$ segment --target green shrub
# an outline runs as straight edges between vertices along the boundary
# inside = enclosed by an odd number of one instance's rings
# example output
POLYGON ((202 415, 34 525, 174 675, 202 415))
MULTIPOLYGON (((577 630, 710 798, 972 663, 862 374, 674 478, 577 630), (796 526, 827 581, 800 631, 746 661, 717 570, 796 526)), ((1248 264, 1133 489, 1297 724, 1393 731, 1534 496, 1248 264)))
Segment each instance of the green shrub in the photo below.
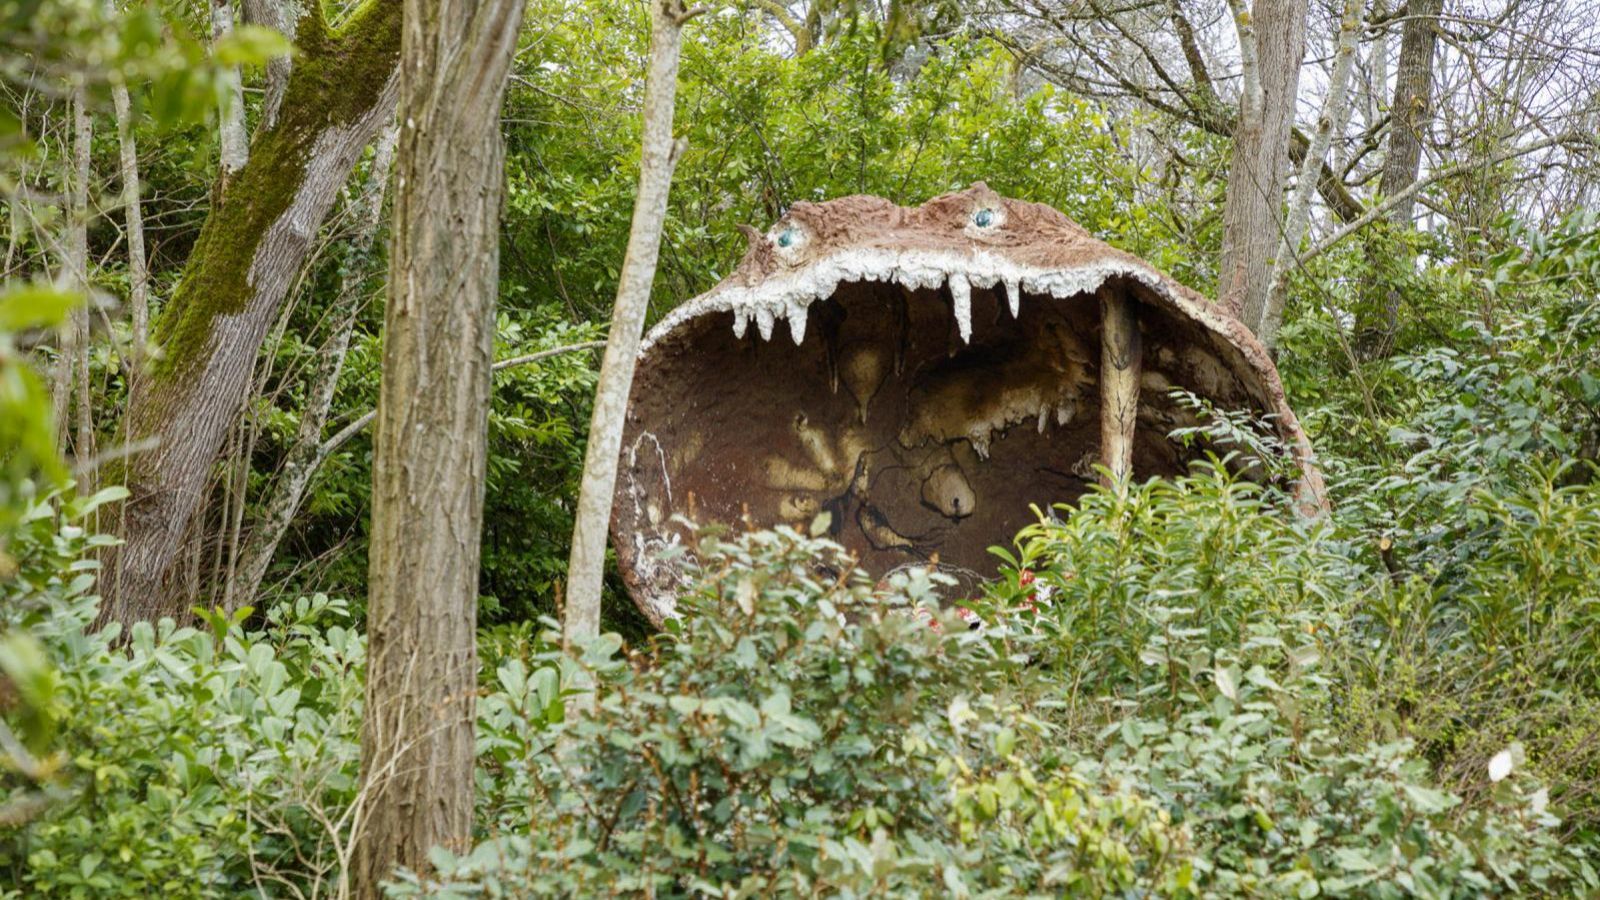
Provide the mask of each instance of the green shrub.
MULTIPOLYGON (((1487 776, 1488 757, 1512 745, 1518 735, 1482 731, 1479 746, 1493 747, 1452 787, 1475 798, 1470 807, 1436 787, 1428 759, 1415 757, 1405 730, 1374 743, 1351 724, 1369 713, 1352 711, 1349 660, 1363 656, 1374 637, 1366 611, 1390 595, 1391 584, 1344 557, 1332 523, 1312 525, 1282 515, 1283 498, 1212 466, 1189 478, 1134 487, 1124 495, 1099 490, 1083 498, 1076 511, 1023 530, 1007 577, 992 589, 986 611, 1002 639, 1024 648, 1038 661, 1039 714, 1074 736, 1059 762, 1084 780, 1131 791, 1167 810, 1186 832, 1196 863, 1195 883, 1217 894, 1417 894, 1442 897, 1461 892, 1551 891, 1596 883, 1584 849, 1563 850, 1545 789, 1528 773, 1497 784, 1487 776)), ((1489 656, 1485 648, 1456 647, 1439 664, 1458 668, 1489 656)), ((1536 528, 1544 536, 1583 534, 1582 528, 1536 528)), ((1534 577, 1518 583, 1539 594, 1534 577)), ((1571 523, 1571 510, 1553 517, 1571 523)))
POLYGON ((1336 638, 1358 582, 1355 571, 1323 536, 1324 527, 1284 513, 1285 498, 1211 464, 1192 477, 1135 486, 1124 494, 1096 489, 1080 499, 1079 508, 1046 517, 1019 532, 1014 552, 996 547, 1007 568, 977 607, 988 620, 1029 626, 1008 635, 1035 656, 1042 676, 1066 690, 1074 705, 1056 717, 1059 724, 1095 728, 1134 709, 1162 711, 1178 700, 1176 681, 1151 680, 1152 671, 1174 670, 1189 664, 1188 653, 1242 648, 1259 628, 1295 624, 1295 646, 1318 647, 1336 638), (1039 613, 1016 614, 1034 604, 1039 613), (1033 583, 1020 584, 1025 571, 1033 583))
MULTIPOLYGON (((7 642, 25 642, 37 649, 41 688, 29 704, 34 719, 49 722, 37 752, 56 762, 35 817, 21 826, 0 830, 0 869, 10 874, 15 896, 172 897, 232 895, 282 879, 314 892, 338 878, 338 848, 347 842, 340 819, 355 793, 364 640, 343 624, 345 605, 319 596, 280 606, 267 613, 263 630, 246 632, 234 621, 210 617, 210 629, 177 628, 170 621, 95 632, 94 549, 107 543, 85 530, 98 504, 118 491, 78 501, 58 494, 36 498, 7 542, 18 563, 15 577, 0 582, 0 620, 7 642)), ((13 800, 31 788, 10 776, 0 784, 13 800)), ((28 721, 12 709, 6 719, 28 721)))
POLYGON ((1410 736, 1434 764, 1442 782, 1472 799, 1487 789, 1480 775, 1491 756, 1513 741, 1527 747, 1529 767, 1551 785, 1552 801, 1575 830, 1600 831, 1600 739, 1600 484, 1562 485, 1560 470, 1534 469, 1522 473, 1523 486, 1496 494, 1480 488, 1471 497, 1482 538, 1475 558, 1452 567, 1453 578, 1412 576, 1385 585, 1353 620, 1356 628, 1346 656, 1353 726, 1379 739, 1410 736))
POLYGON ((1361 574, 1301 526, 1284 519, 1259 492, 1216 469, 1203 477, 1093 494, 1065 521, 1046 520, 1023 536, 1018 556, 1037 576, 1028 586, 1015 570, 980 606, 989 626, 971 633, 947 615, 936 630, 914 612, 943 585, 923 574, 872 587, 835 545, 783 530, 701 548, 705 567, 673 632, 650 649, 601 667, 602 687, 594 711, 570 722, 537 772, 540 795, 525 820, 460 857, 439 853, 435 874, 408 873, 393 887, 397 896, 617 894, 826 895, 1234 895, 1439 896, 1583 891, 1600 887, 1584 846, 1562 847, 1546 792, 1524 766, 1469 808, 1433 783, 1429 766, 1403 741, 1350 741, 1340 727, 1338 668, 1326 664, 1349 640, 1341 608, 1361 574))
MULTIPOLYGON (((87 531, 97 507, 120 490, 79 500, 59 493, 31 498, 5 542, 17 569, 0 583, 0 685, 0 712, 41 763, 41 778, 10 772, 0 777, 0 810, 18 812, 0 824, 0 868, 16 888, 0 896, 138 897, 234 896, 257 893, 320 896, 338 893, 359 807, 359 738, 363 701, 365 637, 351 626, 347 604, 320 595, 275 606, 257 628, 244 629, 249 610, 229 619, 206 613, 203 628, 175 627, 171 621, 95 631, 94 550, 108 541, 87 531)), ((548 645, 509 630, 487 643, 486 689, 479 705, 480 791, 484 821, 495 822, 508 808, 526 814, 528 778, 520 761, 538 756, 546 721, 560 718, 559 676, 548 645)))
POLYGON ((613 642, 589 650, 604 686, 593 710, 571 722, 540 769, 542 792, 527 821, 460 858, 439 853, 437 876, 406 875, 396 895, 691 893, 876 895, 957 892, 1033 886, 1042 893, 1071 889, 1100 893, 1145 885, 1175 886, 1192 868, 1165 814, 1136 797, 1069 780, 1040 785, 1011 771, 1021 747, 1041 748, 1049 726, 982 689, 1004 686, 1016 664, 996 656, 999 646, 944 613, 936 630, 915 609, 934 600, 939 577, 917 572, 876 589, 837 545, 782 529, 702 546, 705 569, 672 633, 647 650, 606 664, 613 642), (1055 842, 1035 866, 1019 864, 1032 850, 982 822, 1002 813, 1055 842))

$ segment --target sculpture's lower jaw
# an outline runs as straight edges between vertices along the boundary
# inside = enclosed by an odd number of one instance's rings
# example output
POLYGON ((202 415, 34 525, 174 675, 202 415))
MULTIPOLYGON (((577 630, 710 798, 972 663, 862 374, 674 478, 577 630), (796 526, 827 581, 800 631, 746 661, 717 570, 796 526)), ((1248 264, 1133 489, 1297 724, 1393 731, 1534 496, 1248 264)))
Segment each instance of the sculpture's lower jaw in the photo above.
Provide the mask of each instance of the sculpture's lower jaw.
POLYGON ((1195 422, 1170 392, 1182 388, 1224 408, 1274 413, 1266 386, 1235 349, 1131 279, 1113 278, 1098 289, 1063 297, 1031 294, 1014 286, 974 287, 963 276, 959 286, 909 288, 888 280, 844 283, 801 309, 804 324, 791 335, 774 333, 770 317, 758 329, 734 328, 754 315, 749 307, 706 308, 677 322, 648 349, 636 379, 612 523, 624 576, 644 612, 656 623, 669 614, 679 566, 661 551, 686 535, 673 517, 741 526, 808 525, 822 511, 831 514, 831 536, 856 554, 865 570, 878 575, 937 559, 948 571, 975 581, 995 572, 990 546, 1005 544, 1049 504, 1073 502, 1101 476, 1094 465, 1108 462, 1104 443, 1107 378, 1127 378, 1138 408, 1127 420, 1125 461, 1137 478, 1178 474, 1202 452, 1170 441, 1172 430, 1195 422), (1141 347, 1131 371, 1103 372, 1102 336, 1107 303, 1128 303, 1141 347))

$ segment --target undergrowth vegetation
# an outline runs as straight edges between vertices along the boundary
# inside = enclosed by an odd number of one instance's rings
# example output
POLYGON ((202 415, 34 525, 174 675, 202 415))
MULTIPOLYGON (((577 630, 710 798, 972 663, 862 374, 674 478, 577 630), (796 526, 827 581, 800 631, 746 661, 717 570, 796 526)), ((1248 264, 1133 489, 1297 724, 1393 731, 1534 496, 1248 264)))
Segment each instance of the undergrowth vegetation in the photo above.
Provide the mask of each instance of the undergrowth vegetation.
MULTIPOLYGON (((1535 226, 1509 214, 1403 236, 1381 229, 1295 269, 1277 363, 1327 476, 1331 511, 1302 519, 1261 423, 1195 404, 1206 424, 1172 436, 1231 451, 1179 479, 1090 491, 1076 508, 1048 508, 996 553, 1001 575, 978 596, 952 598, 941 576, 912 570, 875 584, 817 530, 702 535, 681 618, 652 634, 612 583, 607 636, 572 656, 559 649, 550 618, 561 591, 597 360, 577 353, 497 372, 486 477, 474 847, 435 852, 433 871, 394 873, 394 896, 1597 896, 1600 887, 1600 222, 1592 211, 1535 226), (1374 297, 1397 297, 1402 310, 1388 355, 1365 355, 1350 324, 1374 297)), ((253 609, 111 630, 97 626, 99 554, 125 491, 76 492, 57 453, 35 338, 59 326, 74 298, 37 286, 0 295, 0 766, 0 897, 340 897, 366 802, 359 776, 370 438, 330 443, 253 609)), ((844 30, 803 56, 775 53, 759 18, 702 16, 684 48, 679 122, 689 147, 678 166, 651 313, 657 316, 720 279, 742 250, 736 224, 766 225, 792 202, 866 191, 910 204, 981 178, 1008 196, 1054 205, 1112 243, 1202 289, 1215 283, 1227 141, 1029 83, 997 44, 965 32, 941 36, 937 52, 889 67, 872 24, 844 30), (1168 142, 1184 164, 1158 175, 1116 148, 1168 142)), ((508 177, 497 359, 600 338, 631 216, 640 142, 632 83, 648 34, 638 4, 534 2, 540 37, 519 65, 505 114, 508 177)), ((210 490, 203 540, 183 549, 187 597, 216 598, 227 579, 222 539, 254 515, 288 459, 344 275, 375 301, 382 269, 332 227, 262 358, 261 387, 210 490)), ((152 264, 158 316, 215 173, 134 122, 154 153, 145 168, 153 220, 176 220, 152 264)), ((380 302, 360 304, 328 426, 359 422, 378 400, 380 302)), ((126 404, 125 359, 107 342, 91 357, 97 408, 126 404)), ((102 221, 90 238, 102 251, 119 240, 102 221)))
MULTIPOLYGON (((939 602, 940 575, 915 572, 872 584, 833 543, 788 530, 701 539, 699 577, 669 631, 626 649, 613 635, 570 659, 529 626, 487 631, 479 716, 479 846, 460 856, 438 851, 435 873, 397 873, 395 895, 756 894, 867 896, 952 893, 1366 896, 1582 893, 1600 888, 1592 846, 1594 749, 1580 735, 1598 703, 1591 647, 1600 626, 1587 584, 1599 573, 1600 489, 1530 469, 1515 495, 1477 498, 1488 548, 1447 591, 1364 563, 1333 521, 1309 522, 1283 514, 1288 499, 1215 465, 1179 480, 1090 493, 1076 510, 1055 510, 1019 535, 1002 579, 971 603, 979 629, 939 602), (567 718, 562 697, 580 665, 601 685, 591 710, 567 718)), ((90 503, 57 512, 40 497, 10 548, 22 574, 7 583, 5 669, 26 713, 9 717, 49 773, 35 785, 12 784, 12 803, 34 792, 37 818, 0 841, 0 864, 15 879, 16 893, 104 896, 337 893, 363 800, 356 788, 364 642, 342 603, 319 596, 273 608, 259 627, 212 617, 200 628, 161 626, 93 632, 91 536, 70 518, 93 516, 90 503)))

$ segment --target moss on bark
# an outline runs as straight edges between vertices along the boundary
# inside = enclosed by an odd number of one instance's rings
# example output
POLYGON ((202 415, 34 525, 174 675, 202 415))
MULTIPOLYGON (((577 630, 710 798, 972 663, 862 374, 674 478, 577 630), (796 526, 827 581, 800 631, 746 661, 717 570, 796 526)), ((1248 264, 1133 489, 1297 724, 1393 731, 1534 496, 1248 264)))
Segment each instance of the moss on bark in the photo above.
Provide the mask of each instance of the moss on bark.
POLYGON ((178 286, 153 335, 164 354, 151 373, 156 380, 179 378, 204 360, 216 316, 242 312, 255 292, 248 277, 259 247, 270 227, 290 209, 303 181, 310 155, 320 134, 353 122, 372 109, 397 65, 401 39, 402 4, 393 0, 368 0, 338 31, 328 29, 315 2, 297 27, 298 54, 276 124, 255 137, 248 163, 231 181, 204 224, 178 286))

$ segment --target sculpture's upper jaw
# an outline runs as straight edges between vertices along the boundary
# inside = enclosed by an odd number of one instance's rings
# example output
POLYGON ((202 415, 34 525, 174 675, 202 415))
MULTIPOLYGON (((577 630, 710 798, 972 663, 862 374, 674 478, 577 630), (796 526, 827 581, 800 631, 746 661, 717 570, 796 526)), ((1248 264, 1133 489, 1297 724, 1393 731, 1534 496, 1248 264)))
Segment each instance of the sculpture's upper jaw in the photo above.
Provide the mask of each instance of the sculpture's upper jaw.
POLYGON ((765 233, 746 228, 751 244, 738 267, 715 288, 669 314, 645 337, 631 406, 613 525, 623 574, 641 608, 656 622, 670 610, 673 569, 659 549, 678 539, 670 514, 681 513, 701 522, 802 523, 820 511, 833 512, 833 535, 876 573, 937 558, 944 567, 977 577, 994 567, 986 548, 1004 543, 1033 517, 1029 507, 1073 500, 1096 479, 1092 464, 1102 458, 1107 405, 1106 310, 1115 305, 1131 318, 1136 358, 1120 377, 1132 392, 1123 417, 1125 461, 1135 476, 1179 474, 1200 451, 1175 445, 1166 435, 1195 422, 1168 394, 1180 387, 1225 409, 1243 409, 1272 421, 1284 446, 1300 465, 1299 494, 1307 511, 1324 506, 1320 476, 1267 352, 1238 320, 1130 254, 1114 250, 1050 207, 1003 198, 981 183, 910 209, 866 195, 796 205, 765 233), (785 319, 790 337, 773 334, 785 319))
MULTIPOLYGON (((831 297, 841 283, 886 282, 914 289, 948 286, 959 305, 972 287, 1004 289, 1014 310, 1024 291, 1063 298, 1092 290, 1112 275, 1140 275, 1160 280, 1146 265, 1093 239, 1081 227, 1050 207, 1004 198, 980 182, 967 190, 938 197, 916 208, 904 208, 874 196, 852 196, 821 203, 798 202, 765 233, 745 227, 750 246, 736 270, 712 290, 668 316, 647 336, 646 349, 681 323, 712 311, 732 311, 738 334, 754 319, 764 339, 770 339, 775 321, 786 318, 796 343, 804 339, 810 303, 831 297)), ((962 321, 962 334, 970 335, 970 322, 962 321)), ((958 304, 957 318, 967 315, 958 304)))

